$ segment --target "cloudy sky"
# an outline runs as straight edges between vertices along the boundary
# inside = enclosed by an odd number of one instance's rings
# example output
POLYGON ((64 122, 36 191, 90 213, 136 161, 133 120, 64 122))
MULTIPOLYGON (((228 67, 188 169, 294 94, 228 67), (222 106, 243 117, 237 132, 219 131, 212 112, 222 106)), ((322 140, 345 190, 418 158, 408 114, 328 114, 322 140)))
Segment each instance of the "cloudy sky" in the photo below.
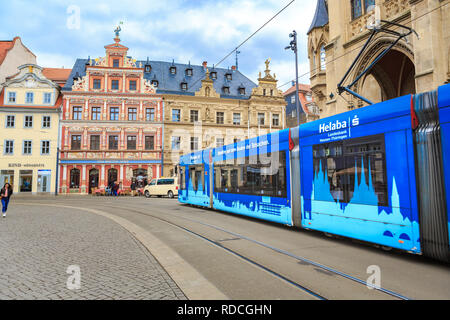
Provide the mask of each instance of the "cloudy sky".
MULTIPOLYGON (((72 68, 76 58, 96 58, 104 55, 104 45, 113 43, 114 29, 122 21, 121 43, 130 48, 128 54, 137 60, 173 61, 184 63, 200 64, 205 60, 210 65, 217 63, 281 9, 292 0, 166 0, 102 1, 74 0, 70 1, 52 0, 15 0, 3 3, 0 18, 2 25, 0 29, 0 40, 10 40, 16 36, 20 36, 26 46, 37 55, 38 64, 45 67, 59 67, 72 68)), ((283 49, 289 44, 289 33, 295 29, 299 35, 299 73, 303 74, 309 71, 307 56, 307 38, 306 33, 314 16, 316 0, 296 0, 274 20, 240 48, 239 63, 240 71, 256 82, 259 71, 265 70, 264 61, 270 57, 272 61, 271 69, 277 76, 280 86, 296 78, 293 51, 283 49)), ((235 57, 233 54, 219 66, 227 68, 235 64, 235 57)), ((299 79, 303 83, 309 83, 309 76, 299 79)), ((281 89, 288 90, 289 84, 281 89)))

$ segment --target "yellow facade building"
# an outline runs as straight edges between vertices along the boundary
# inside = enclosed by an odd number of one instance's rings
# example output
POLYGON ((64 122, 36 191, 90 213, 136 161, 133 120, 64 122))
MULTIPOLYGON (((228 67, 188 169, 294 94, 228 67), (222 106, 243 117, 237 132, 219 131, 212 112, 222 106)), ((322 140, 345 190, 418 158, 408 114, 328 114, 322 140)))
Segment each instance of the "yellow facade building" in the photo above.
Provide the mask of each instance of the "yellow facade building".
POLYGON ((2 185, 7 182, 11 184, 15 193, 55 193, 57 168, 57 155, 59 128, 59 111, 62 104, 62 98, 59 86, 45 77, 42 72, 42 68, 32 63, 18 67, 18 73, 10 77, 2 84, 3 88, 0 94, 0 143, 2 156, 0 158, 0 184, 2 185))

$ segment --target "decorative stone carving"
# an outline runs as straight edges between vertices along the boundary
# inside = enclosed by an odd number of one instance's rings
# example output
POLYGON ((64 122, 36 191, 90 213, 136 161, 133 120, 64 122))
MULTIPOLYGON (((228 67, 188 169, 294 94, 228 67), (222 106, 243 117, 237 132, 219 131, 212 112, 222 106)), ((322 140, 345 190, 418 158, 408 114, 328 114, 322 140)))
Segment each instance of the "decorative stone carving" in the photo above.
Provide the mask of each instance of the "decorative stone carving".
POLYGON ((148 80, 144 80, 144 93, 148 94, 151 93, 149 94, 154 94, 156 93, 156 89, 155 88, 151 83, 152 82, 148 80))
POLYGON ((72 91, 88 91, 88 85, 87 76, 85 76, 80 79, 74 81, 74 83, 72 87, 72 91))

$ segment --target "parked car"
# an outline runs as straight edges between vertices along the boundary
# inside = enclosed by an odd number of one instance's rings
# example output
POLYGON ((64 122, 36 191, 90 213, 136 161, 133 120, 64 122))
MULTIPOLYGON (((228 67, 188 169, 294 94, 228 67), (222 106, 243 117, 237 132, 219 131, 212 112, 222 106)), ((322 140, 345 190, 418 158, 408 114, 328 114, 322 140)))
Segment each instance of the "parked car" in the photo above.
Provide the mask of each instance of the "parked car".
POLYGON ((169 198, 173 198, 178 195, 178 191, 179 187, 177 178, 166 178, 162 177, 160 178, 151 180, 151 181, 144 189, 144 194, 148 199, 152 196, 157 196, 159 197, 164 196, 168 196, 169 198))

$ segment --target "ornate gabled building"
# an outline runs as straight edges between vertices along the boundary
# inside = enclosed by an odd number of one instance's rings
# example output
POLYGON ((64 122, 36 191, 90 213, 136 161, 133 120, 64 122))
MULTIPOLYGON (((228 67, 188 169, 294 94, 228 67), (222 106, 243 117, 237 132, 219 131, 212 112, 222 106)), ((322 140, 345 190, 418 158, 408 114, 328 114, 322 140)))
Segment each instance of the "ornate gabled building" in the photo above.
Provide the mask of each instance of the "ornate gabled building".
POLYGON ((44 76, 42 68, 34 64, 27 64, 19 67, 16 74, 7 78, 0 93, 0 131, 2 150, 2 155, 0 159, 0 184, 2 185, 7 182, 11 184, 15 193, 54 193, 56 188, 59 117, 62 103, 59 86, 44 76))
POLYGON ((105 46, 105 56, 97 59, 78 59, 75 64, 63 90, 64 100, 61 125, 60 168, 60 176, 59 189, 61 193, 91 193, 98 189, 103 189, 112 182, 118 182, 124 190, 128 188, 133 180, 142 186, 151 178, 160 176, 162 151, 162 122, 163 106, 162 97, 156 93, 156 89, 144 76, 144 66, 127 56, 128 48, 121 44, 118 32, 116 32, 115 43, 105 46))
POLYGON ((271 74, 269 67, 270 60, 266 60, 265 76, 260 73, 257 86, 235 68, 227 69, 208 67, 206 62, 201 66, 166 64, 162 73, 167 74, 174 66, 181 75, 169 86, 173 89, 168 90, 168 85, 160 86, 158 90, 164 97, 164 175, 172 175, 176 173, 176 166, 181 155, 210 147, 214 148, 278 130, 284 129, 285 107, 286 103, 282 91, 278 90, 276 76, 271 74))
MULTIPOLYGON (((362 100, 345 93, 339 96, 336 88, 372 32, 368 27, 376 18, 403 25, 416 30, 418 37, 413 33, 401 40, 358 81, 351 89, 371 101, 378 102, 410 93, 419 93, 434 89, 450 80, 450 0, 318 0, 315 15, 308 33, 308 45, 311 75, 311 88, 314 94, 314 98, 320 109, 321 118, 366 105, 362 100)), ((380 32, 372 40, 350 73, 346 84, 352 83, 362 71, 372 64, 378 55, 398 39, 396 35, 380 32)), ((387 26, 391 31, 408 32, 408 30, 393 25, 387 26)))

